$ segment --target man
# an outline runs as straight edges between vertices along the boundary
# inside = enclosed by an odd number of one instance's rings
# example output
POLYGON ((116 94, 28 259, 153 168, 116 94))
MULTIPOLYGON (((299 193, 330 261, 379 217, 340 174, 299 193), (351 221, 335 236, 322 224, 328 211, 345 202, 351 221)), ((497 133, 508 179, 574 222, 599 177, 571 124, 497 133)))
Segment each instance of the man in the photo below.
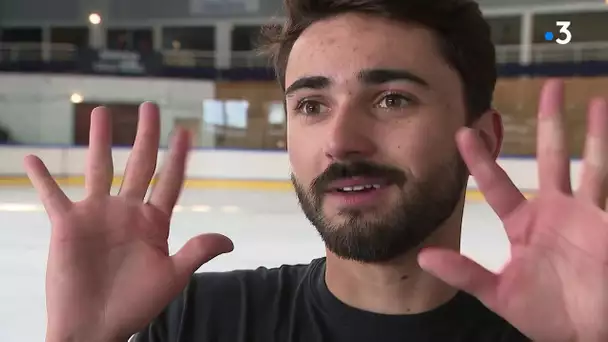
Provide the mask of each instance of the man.
POLYGON ((53 225, 47 276, 48 342, 87 341, 125 341, 137 331, 136 341, 266 342, 375 341, 510 341, 593 342, 608 341, 608 223, 601 189, 606 177, 608 116, 605 100, 592 101, 581 188, 572 193, 560 115, 563 87, 559 81, 549 81, 540 97, 538 129, 539 194, 528 202, 495 163, 503 133, 499 114, 490 107, 496 74, 489 30, 475 4, 464 0, 287 0, 287 25, 269 41, 288 112, 288 148, 295 189, 305 214, 319 232, 327 248, 327 255, 308 264, 272 269, 191 275, 205 262, 232 249, 231 241, 220 235, 203 235, 190 240, 175 256, 168 256, 167 240, 170 216, 183 180, 188 141, 184 131, 175 135, 165 168, 147 203, 142 203, 155 169, 159 135, 158 108, 144 103, 137 137, 119 195, 109 196, 112 173, 108 114, 103 107, 93 111, 86 179, 87 199, 73 204, 56 185, 39 158, 27 157, 27 170, 46 207, 53 225), (475 177, 480 188, 504 224, 512 246, 512 258, 500 274, 492 274, 458 253, 465 190, 469 171, 475 177))

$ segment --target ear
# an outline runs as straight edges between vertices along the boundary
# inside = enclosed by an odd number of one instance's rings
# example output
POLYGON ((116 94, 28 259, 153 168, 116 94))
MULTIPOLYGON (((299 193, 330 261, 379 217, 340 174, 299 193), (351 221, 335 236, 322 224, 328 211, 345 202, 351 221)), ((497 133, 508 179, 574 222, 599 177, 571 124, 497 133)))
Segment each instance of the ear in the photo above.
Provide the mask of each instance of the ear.
POLYGON ((500 153, 504 135, 504 129, 502 119, 500 113, 492 108, 486 112, 477 120, 472 124, 472 128, 476 130, 495 160, 497 159, 500 153))

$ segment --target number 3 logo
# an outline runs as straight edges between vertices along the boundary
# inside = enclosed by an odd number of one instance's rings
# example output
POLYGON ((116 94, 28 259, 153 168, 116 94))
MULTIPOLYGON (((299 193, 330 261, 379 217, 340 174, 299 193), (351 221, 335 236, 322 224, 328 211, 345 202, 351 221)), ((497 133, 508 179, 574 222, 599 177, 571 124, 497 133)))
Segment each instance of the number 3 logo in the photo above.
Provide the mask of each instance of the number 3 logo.
POLYGON ((559 32, 566 35, 565 39, 560 38, 556 39, 557 43, 562 45, 567 44, 571 41, 572 37, 572 33, 568 30, 569 26, 570 28, 571 22, 567 21, 559 21, 555 24, 561 28, 559 32))

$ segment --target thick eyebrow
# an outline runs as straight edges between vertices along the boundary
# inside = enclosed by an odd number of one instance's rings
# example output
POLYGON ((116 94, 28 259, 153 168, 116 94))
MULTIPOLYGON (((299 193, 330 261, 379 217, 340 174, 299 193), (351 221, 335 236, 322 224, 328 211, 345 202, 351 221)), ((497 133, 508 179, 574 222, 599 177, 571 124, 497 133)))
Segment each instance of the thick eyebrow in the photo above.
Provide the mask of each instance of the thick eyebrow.
POLYGON ((323 89, 329 87, 331 83, 330 79, 326 77, 320 76, 313 76, 309 77, 304 77, 299 79, 294 82, 287 88, 285 92, 285 96, 288 96, 298 90, 303 89, 323 89))
POLYGON ((358 75, 358 79, 362 82, 369 85, 378 85, 390 82, 399 81, 406 81, 418 84, 426 88, 429 88, 429 83, 422 78, 418 76, 413 73, 406 70, 392 69, 372 69, 360 71, 358 75))
MULTIPOLYGON (((429 83, 422 78, 407 70, 393 69, 371 69, 367 70, 363 70, 358 73, 357 78, 363 83, 370 85, 377 85, 397 81, 408 81, 422 86, 426 88, 429 88, 429 83)), ((311 76, 301 78, 292 83, 285 91, 285 96, 287 97, 297 91, 303 89, 325 89, 331 85, 331 81, 329 78, 322 76, 311 76)))

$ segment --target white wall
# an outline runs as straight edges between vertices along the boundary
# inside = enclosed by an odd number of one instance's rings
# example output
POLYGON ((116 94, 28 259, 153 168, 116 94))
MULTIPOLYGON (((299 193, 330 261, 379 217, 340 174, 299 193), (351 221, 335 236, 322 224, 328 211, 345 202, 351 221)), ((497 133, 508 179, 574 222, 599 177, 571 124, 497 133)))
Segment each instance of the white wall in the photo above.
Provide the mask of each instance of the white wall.
MULTIPOLYGON (((187 179, 210 179, 288 181, 290 168, 287 154, 283 152, 231 151, 210 150, 194 150, 191 155, 187 171, 187 179)), ((29 147, 0 147, 0 177, 7 176, 25 176, 23 168, 23 158, 29 154, 35 154, 42 158, 53 175, 62 176, 82 176, 84 171, 86 149, 74 148, 43 148, 33 149, 29 147)), ((505 158, 499 160, 499 163, 519 188, 524 191, 535 191, 538 187, 537 164, 535 159, 527 159, 505 158)), ((114 149, 115 174, 119 177, 124 171, 129 153, 129 149, 114 149)), ((580 161, 574 161, 571 165, 571 171, 573 186, 577 187, 579 183, 580 161)), ((468 188, 477 189, 475 181, 471 178, 468 188)), ((165 151, 159 151, 159 159, 162 162, 165 151)))
POLYGON ((52 144, 69 145, 73 143, 73 106, 70 100, 71 94, 76 93, 83 95, 86 102, 114 102, 137 103, 152 101, 158 103, 161 109, 161 144, 166 145, 175 118, 202 117, 202 100, 215 98, 215 87, 214 82, 187 80, 86 76, 0 74, 0 125, 8 128, 15 139, 21 144, 52 144))

